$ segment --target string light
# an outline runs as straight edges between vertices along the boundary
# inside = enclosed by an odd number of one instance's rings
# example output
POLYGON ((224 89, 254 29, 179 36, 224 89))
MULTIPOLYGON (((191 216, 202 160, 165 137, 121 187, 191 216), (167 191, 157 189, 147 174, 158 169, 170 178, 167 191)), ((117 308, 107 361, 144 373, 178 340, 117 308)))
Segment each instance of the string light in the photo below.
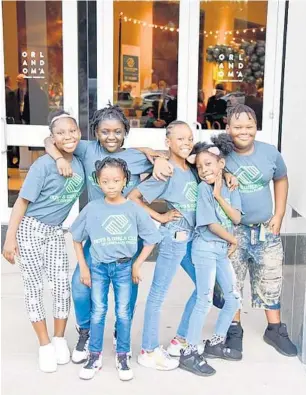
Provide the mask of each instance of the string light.
MULTIPOLYGON (((119 17, 125 22, 131 22, 134 24, 138 24, 144 26, 142 27, 147 27, 173 32, 179 32, 179 28, 173 25, 174 24, 166 25, 160 25, 149 23, 147 21, 135 19, 130 17, 126 15, 125 16, 123 12, 120 12, 119 17)), ((257 28, 238 29, 234 31, 234 34, 239 35, 244 34, 251 31, 252 33, 256 33, 258 31, 263 32, 265 31, 265 27, 259 27, 257 28)), ((217 38, 220 33, 224 34, 224 38, 225 40, 227 35, 233 35, 233 31, 229 30, 220 32, 219 30, 214 30, 216 31, 209 31, 210 36, 211 35, 217 35, 217 38)), ((207 36, 208 38, 208 33, 205 29, 203 32, 206 38, 207 36)))

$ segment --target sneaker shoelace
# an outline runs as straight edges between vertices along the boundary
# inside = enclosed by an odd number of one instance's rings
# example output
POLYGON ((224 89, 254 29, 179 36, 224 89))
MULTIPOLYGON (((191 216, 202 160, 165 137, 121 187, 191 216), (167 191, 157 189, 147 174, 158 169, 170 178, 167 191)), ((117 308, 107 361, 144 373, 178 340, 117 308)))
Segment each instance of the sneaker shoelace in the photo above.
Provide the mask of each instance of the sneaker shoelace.
POLYGON ((89 357, 87 361, 84 366, 85 369, 89 369, 93 368, 95 363, 99 358, 99 354, 95 353, 91 353, 89 356, 89 357))
POLYGON ((163 356, 167 359, 170 360, 171 358, 167 351, 162 347, 164 346, 160 346, 159 349, 159 350, 162 355, 163 356))
POLYGON ((89 330, 87 329, 77 329, 77 330, 79 334, 79 338, 76 346, 76 350, 79 351, 84 351, 86 347, 86 344, 89 338, 89 330))
POLYGON ((129 370, 128 358, 126 354, 122 354, 124 355, 118 355, 118 363, 119 365, 121 370, 129 370))

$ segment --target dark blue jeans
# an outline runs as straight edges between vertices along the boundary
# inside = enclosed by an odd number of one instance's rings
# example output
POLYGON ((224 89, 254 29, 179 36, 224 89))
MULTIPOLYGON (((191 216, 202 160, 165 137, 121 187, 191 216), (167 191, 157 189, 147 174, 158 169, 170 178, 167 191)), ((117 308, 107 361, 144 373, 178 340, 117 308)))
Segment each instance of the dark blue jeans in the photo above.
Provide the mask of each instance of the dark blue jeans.
POLYGON ((131 312, 130 308, 130 304, 132 288, 132 259, 124 263, 115 262, 111 263, 92 263, 90 270, 92 284, 91 291, 92 311, 90 323, 90 329, 89 352, 101 352, 103 348, 103 344, 105 321, 108 308, 108 296, 110 283, 112 283, 114 291, 117 338, 117 353, 128 353, 130 349, 131 312))
MULTIPOLYGON (((77 324, 81 329, 90 329, 90 318, 92 306, 91 297, 91 289, 85 285, 80 282, 80 272, 79 263, 77 265, 72 278, 72 296, 74 305, 77 324)), ((133 283, 132 284, 131 300, 130 302, 131 316, 133 317, 136 302, 138 294, 138 285, 133 283)), ((91 245, 90 240, 87 240, 84 246, 84 253, 85 259, 90 269, 92 261, 89 249, 91 245)), ((138 250, 133 259, 133 261, 135 260, 141 251, 143 246, 142 240, 139 239, 138 244, 138 250)))

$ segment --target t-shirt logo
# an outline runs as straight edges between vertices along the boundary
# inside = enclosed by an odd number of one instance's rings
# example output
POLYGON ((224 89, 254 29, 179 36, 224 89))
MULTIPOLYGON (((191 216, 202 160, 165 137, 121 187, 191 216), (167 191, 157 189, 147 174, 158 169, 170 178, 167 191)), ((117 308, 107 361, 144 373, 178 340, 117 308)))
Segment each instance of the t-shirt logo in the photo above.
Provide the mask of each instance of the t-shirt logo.
POLYGON ((128 219, 125 215, 110 215, 104 222, 102 225, 108 233, 112 234, 113 235, 122 235, 126 233, 130 229, 132 225, 130 223, 128 219))
MULTIPOLYGON (((221 223, 226 229, 230 229, 232 225, 232 222, 223 209, 217 201, 216 204, 216 210, 219 217, 221 221, 221 223)), ((230 199, 226 198, 225 197, 225 201, 230 204, 231 204, 230 199)))
POLYGON ((191 203, 196 202, 197 198, 197 189, 198 187, 196 182, 195 181, 191 181, 186 184, 184 189, 183 191, 184 195, 188 201, 193 202, 191 203))
POLYGON ((258 191, 264 188, 263 174, 258 170, 256 166, 240 166, 236 172, 234 174, 237 178, 239 182, 239 190, 243 193, 251 193, 257 191, 258 191))
POLYGON ((70 194, 74 193, 78 193, 82 189, 83 183, 83 179, 79 174, 75 173, 74 172, 72 177, 67 179, 65 184, 64 187, 66 192, 70 194))

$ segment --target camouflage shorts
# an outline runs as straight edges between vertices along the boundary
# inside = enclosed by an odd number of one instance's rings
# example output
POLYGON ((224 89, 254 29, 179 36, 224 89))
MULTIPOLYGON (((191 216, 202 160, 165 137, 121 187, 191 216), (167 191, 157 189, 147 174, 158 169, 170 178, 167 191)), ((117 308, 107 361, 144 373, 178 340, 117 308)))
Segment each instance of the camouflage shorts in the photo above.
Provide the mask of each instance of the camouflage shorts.
MULTIPOLYGON (((249 270, 252 298, 252 307, 257 308, 262 308, 268 310, 276 310, 280 308, 280 299, 282 284, 282 273, 283 249, 280 236, 273 235, 270 231, 267 224, 264 225, 264 232, 260 231, 260 227, 253 227, 242 225, 235 226, 234 233, 238 241, 238 248, 231 257, 231 261, 237 277, 237 287, 242 295, 245 278, 248 270, 249 270), (264 242, 263 240, 262 234, 265 233, 264 242)), ((214 304, 218 307, 222 307, 223 303, 222 292, 217 284, 215 289, 214 304)))

